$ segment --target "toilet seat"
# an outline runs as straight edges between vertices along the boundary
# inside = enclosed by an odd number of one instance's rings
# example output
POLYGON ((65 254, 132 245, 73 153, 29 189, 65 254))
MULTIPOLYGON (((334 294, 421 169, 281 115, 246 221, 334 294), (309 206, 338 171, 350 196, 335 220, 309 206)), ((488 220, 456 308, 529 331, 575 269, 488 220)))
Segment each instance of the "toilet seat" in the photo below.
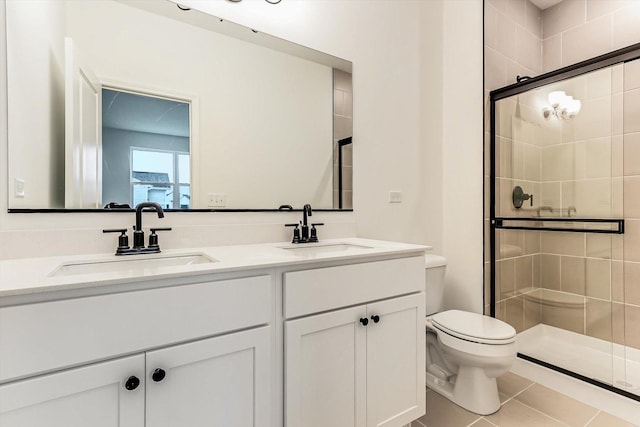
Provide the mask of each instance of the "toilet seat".
POLYGON ((463 340, 481 344, 498 345, 514 343, 516 332, 512 326, 504 322, 494 318, 475 313, 456 310, 449 310, 435 314, 431 318, 431 326, 446 334, 463 340))

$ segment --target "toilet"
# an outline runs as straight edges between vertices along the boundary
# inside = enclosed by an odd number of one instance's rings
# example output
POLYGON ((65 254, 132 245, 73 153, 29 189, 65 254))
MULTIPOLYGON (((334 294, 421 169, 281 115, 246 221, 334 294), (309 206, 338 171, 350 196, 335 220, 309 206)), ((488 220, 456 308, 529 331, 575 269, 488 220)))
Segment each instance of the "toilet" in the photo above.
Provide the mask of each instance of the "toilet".
POLYGON ((444 291, 444 275, 447 262, 444 257, 427 254, 425 258, 426 300, 426 329, 427 337, 426 362, 427 386, 458 405, 477 414, 486 415, 496 412, 500 407, 496 378, 507 372, 516 359, 515 329, 506 323, 494 318, 475 313, 457 310, 441 311, 444 291))

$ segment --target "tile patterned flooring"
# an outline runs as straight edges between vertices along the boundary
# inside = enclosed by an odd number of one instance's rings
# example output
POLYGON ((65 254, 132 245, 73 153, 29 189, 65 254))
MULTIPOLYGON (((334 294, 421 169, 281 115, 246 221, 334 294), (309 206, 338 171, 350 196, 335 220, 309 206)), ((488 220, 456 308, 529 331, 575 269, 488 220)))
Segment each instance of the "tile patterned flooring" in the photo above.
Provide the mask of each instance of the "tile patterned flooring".
POLYGON ((557 392, 512 373, 509 372, 498 379, 498 386, 501 403, 501 409, 492 415, 482 416, 470 412, 456 405, 432 390, 427 390, 427 414, 411 424, 411 427, 550 427, 638 427, 614 416, 578 401, 566 395, 557 392))

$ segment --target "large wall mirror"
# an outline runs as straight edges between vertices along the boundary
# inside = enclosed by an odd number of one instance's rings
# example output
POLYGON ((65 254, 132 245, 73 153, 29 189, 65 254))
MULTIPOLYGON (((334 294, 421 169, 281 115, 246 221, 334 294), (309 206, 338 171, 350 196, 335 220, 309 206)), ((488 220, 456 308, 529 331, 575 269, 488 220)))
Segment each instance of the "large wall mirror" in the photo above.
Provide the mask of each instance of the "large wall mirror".
POLYGON ((319 209, 352 209, 352 63, 194 10, 187 10, 168 0, 96 0, 90 1, 6 0, 8 111, 8 158, 9 212, 48 209, 108 209, 131 206, 145 200, 154 201, 169 209, 277 209, 284 204, 300 209, 306 202, 319 209))

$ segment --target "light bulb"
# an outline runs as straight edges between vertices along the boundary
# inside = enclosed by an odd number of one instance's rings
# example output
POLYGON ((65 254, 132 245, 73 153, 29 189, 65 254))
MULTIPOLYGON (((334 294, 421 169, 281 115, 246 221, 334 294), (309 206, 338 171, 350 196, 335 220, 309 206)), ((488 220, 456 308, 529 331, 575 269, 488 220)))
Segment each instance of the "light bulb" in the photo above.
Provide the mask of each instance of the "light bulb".
POLYGON ((550 93, 549 92, 548 98, 549 102, 553 108, 557 108, 562 102, 566 97, 566 95, 564 91, 554 91, 550 93))

